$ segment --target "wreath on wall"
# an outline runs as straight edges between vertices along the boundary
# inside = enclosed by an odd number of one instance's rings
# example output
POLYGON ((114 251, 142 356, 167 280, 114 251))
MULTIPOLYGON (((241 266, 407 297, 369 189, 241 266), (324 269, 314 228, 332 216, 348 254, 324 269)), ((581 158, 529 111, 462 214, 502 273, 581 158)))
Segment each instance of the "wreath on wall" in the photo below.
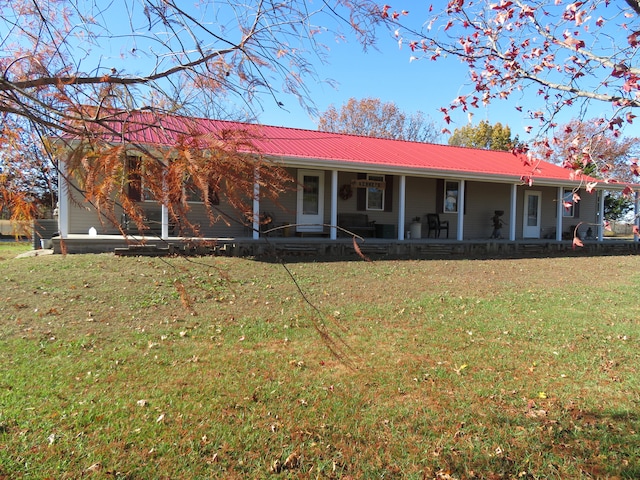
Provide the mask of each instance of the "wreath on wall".
POLYGON ((342 200, 346 200, 350 199, 353 195, 353 190, 350 184, 345 184, 340 188, 339 193, 339 195, 342 200))

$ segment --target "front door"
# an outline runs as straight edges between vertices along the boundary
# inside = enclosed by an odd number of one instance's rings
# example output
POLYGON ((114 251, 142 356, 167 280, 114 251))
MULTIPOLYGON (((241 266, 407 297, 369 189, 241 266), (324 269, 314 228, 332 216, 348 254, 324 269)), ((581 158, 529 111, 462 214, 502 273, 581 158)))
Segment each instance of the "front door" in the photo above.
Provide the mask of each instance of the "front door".
POLYGON ((324 172, 313 170, 298 170, 298 177, 297 204, 297 231, 302 232, 322 232, 324 228, 324 172))
POLYGON ((523 231, 523 238, 540 238, 541 226, 541 192, 537 191, 525 191, 524 196, 524 208, 523 231))

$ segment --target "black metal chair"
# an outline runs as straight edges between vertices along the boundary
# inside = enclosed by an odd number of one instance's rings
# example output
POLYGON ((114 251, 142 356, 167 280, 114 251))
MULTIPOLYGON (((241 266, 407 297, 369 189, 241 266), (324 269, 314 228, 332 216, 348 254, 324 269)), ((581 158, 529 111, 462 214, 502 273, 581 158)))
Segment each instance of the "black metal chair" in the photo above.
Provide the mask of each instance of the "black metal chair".
POLYGON ((434 233, 434 238, 439 238, 442 231, 445 230, 446 232, 447 238, 449 238, 449 221, 441 221, 438 214, 427 214, 428 233, 427 237, 430 237, 432 230, 434 233))

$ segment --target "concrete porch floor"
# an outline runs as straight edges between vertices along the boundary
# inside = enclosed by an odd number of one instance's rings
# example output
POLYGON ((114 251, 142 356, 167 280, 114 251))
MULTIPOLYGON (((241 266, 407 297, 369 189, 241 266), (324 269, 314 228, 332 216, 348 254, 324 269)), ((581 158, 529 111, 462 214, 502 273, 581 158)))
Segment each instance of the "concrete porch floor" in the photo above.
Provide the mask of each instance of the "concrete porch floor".
MULTIPOLYGON (((173 254, 200 255, 220 255, 258 258, 267 261, 283 258, 318 259, 359 259, 351 238, 341 238, 334 240, 312 237, 264 237, 256 240, 251 238, 193 238, 171 237, 165 240, 151 236, 147 237, 111 235, 90 236, 85 234, 72 234, 64 242, 66 253, 96 253, 113 252, 119 255, 169 255, 173 254)), ((583 247, 574 249, 571 241, 560 241, 544 239, 523 239, 512 241, 501 239, 481 239, 460 241, 445 239, 415 239, 399 241, 394 239, 366 238, 357 242, 361 252, 372 259, 391 258, 508 258, 543 256, 626 255, 639 254, 640 244, 631 238, 607 238, 602 242, 586 240, 583 247)), ((62 253, 60 237, 54 237, 52 241, 54 253, 62 253)))

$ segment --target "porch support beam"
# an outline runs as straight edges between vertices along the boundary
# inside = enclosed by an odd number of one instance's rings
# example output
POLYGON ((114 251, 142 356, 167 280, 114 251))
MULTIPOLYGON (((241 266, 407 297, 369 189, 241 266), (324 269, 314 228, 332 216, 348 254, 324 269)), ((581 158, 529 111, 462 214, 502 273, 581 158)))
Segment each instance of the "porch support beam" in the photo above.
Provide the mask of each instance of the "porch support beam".
POLYGON ((399 179, 399 200, 398 223, 398 240, 405 240, 405 222, 406 200, 406 175, 401 175, 399 179))
POLYGON ((58 206, 58 228, 61 239, 67 239, 69 234, 69 185, 67 179, 67 167, 65 162, 61 160, 58 160, 59 195, 58 206))
MULTIPOLYGON (((636 226, 640 226, 639 209, 639 193, 635 191, 634 210, 634 223, 636 226)), ((603 191, 602 208, 601 220, 602 226, 601 224, 600 231, 602 232, 604 221, 604 193, 603 191)), ((634 238, 637 242, 639 239, 638 235, 634 234, 634 238)), ((602 237, 600 240, 602 241, 602 237)))
POLYGON ((165 240, 168 239, 169 234, 168 233, 168 210, 167 206, 165 202, 164 201, 161 205, 161 239, 165 240))
POLYGON ((338 170, 331 170, 331 195, 330 228, 330 240, 337 240, 337 231, 336 224, 337 226, 338 191, 338 170))
POLYGON ((562 241, 563 223, 563 207, 564 187, 557 187, 556 216, 557 217, 556 224, 556 241, 562 241))
POLYGON ((512 184, 511 187, 510 210, 509 229, 509 241, 515 241, 516 237, 516 225, 517 203, 517 184, 512 184))
MULTIPOLYGON (((604 240, 604 224, 605 220, 604 218, 605 198, 606 194, 605 190, 600 190, 599 205, 599 222, 597 234, 598 236, 598 241, 601 242, 604 240)), ((637 213, 638 206, 637 197, 637 193, 636 195, 635 206, 634 204, 636 215, 637 213)), ((636 223, 637 221, 637 215, 636 217, 636 223)))
POLYGON ((259 229, 260 225, 259 221, 260 211, 260 201, 259 196, 260 192, 259 179, 259 174, 257 168, 254 175, 255 181, 254 180, 253 203, 253 207, 252 238, 256 240, 260 238, 260 231, 259 229))
POLYGON ((464 223, 465 197, 465 182, 466 182, 463 178, 461 181, 460 179, 459 196, 458 214, 457 223, 457 240, 461 242, 464 238, 464 223))

